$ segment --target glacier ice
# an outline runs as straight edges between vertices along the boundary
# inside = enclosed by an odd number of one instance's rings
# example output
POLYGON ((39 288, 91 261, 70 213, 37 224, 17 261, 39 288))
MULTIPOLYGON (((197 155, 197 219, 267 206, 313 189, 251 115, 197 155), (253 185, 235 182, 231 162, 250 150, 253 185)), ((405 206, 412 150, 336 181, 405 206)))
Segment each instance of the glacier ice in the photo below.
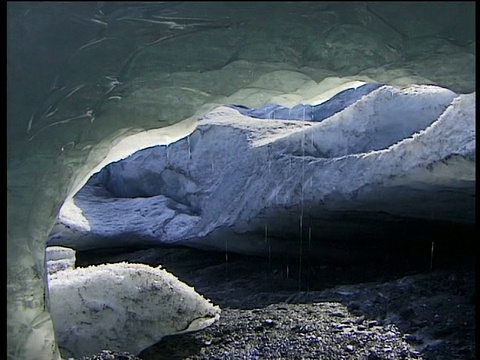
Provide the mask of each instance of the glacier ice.
MULTIPOLYGON (((196 125, 196 119, 221 105, 235 103, 251 107, 270 102, 290 107, 330 89, 317 86, 332 81, 373 81, 403 86, 415 83, 440 85, 465 94, 475 90, 475 42, 468 43, 474 36, 472 2, 451 2, 431 5, 378 3, 369 6, 404 32, 403 41, 418 35, 435 38, 441 35, 456 46, 441 46, 441 53, 431 52, 419 54, 414 50, 424 46, 410 41, 401 42, 394 29, 359 3, 318 4, 309 2, 279 3, 274 12, 268 3, 220 2, 213 6, 200 2, 151 3, 148 7, 131 3, 43 3, 9 2, 7 6, 7 353, 7 359, 33 360, 60 359, 52 322, 45 300, 45 241, 52 229, 62 204, 70 200, 91 175, 111 161, 117 161, 142 148, 172 142, 192 132, 196 125), (358 73, 349 73, 345 57, 338 53, 339 60, 347 66, 338 70, 321 67, 321 61, 333 59, 331 53, 312 60, 308 56, 334 26, 345 23, 359 24, 382 35, 369 50, 398 51, 400 60, 393 63, 367 63, 373 67, 358 73), (178 11, 179 16, 194 17, 201 13, 207 18, 232 25, 195 33, 142 50, 144 45, 162 38, 175 29, 155 28, 145 22, 128 23, 120 19, 133 11, 136 17, 147 19, 155 11, 178 11), (181 131, 161 129, 189 118, 181 131), (112 82, 120 75, 126 75, 111 94, 112 82), (138 50, 140 55, 134 63, 123 65, 138 50), (412 52, 421 56, 408 58, 412 52)), ((432 173, 419 169, 411 171, 420 187, 433 180, 439 182, 460 177, 456 185, 471 181, 472 160, 457 155, 431 166, 432 173)), ((461 98, 458 102, 460 115, 472 112, 464 110, 461 98)), ((216 171, 221 164, 210 161, 208 168, 216 171)), ((399 189, 407 179, 397 178, 399 189)), ((457 127, 451 134, 455 137, 462 132, 457 127)), ((195 157, 195 136, 190 140, 195 157)), ((443 140, 435 144, 440 151, 443 140)), ((351 58, 353 68, 358 59, 351 58)), ((270 193, 280 198, 282 193, 270 193)), ((422 148, 420 140, 414 144, 422 148)))
POLYGON ((204 115, 193 133, 169 145, 144 149, 123 160, 109 165, 99 173, 69 202, 60 210, 59 225, 64 230, 51 233, 50 243, 83 249, 134 244, 179 243, 223 250, 227 238, 240 237, 237 241, 229 241, 229 250, 262 255, 269 251, 282 251, 281 243, 272 248, 263 241, 262 230, 268 224, 269 234, 275 238, 296 238, 297 214, 303 214, 310 219, 310 231, 330 239, 348 236, 348 220, 342 219, 348 211, 358 211, 375 216, 379 213, 428 219, 434 210, 436 219, 472 223, 474 219, 474 163, 475 139, 474 118, 475 104, 473 95, 458 95, 450 90, 434 86, 416 86, 400 89, 387 85, 379 88, 322 122, 283 120, 266 120, 249 117, 229 107, 219 107, 204 115), (333 228, 329 219, 333 213, 337 227, 333 228), (418 203, 419 197, 431 198, 418 203), (345 223, 343 230, 336 228, 345 223))

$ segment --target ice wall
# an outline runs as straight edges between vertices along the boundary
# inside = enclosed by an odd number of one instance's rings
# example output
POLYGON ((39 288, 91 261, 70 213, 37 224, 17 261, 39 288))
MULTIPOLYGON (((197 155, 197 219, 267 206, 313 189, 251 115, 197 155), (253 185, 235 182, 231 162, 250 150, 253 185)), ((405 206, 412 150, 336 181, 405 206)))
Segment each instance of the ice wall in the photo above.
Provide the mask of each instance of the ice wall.
MULTIPOLYGON (((285 247, 275 242, 290 242, 290 249, 298 237, 298 222, 305 223, 314 240, 322 239, 337 242, 348 237, 361 242, 358 232, 345 214, 352 211, 361 212, 364 220, 379 224, 363 231, 364 237, 382 237, 380 229, 385 224, 377 218, 382 212, 394 217, 430 219, 433 213, 438 221, 474 222, 475 167, 473 159, 475 148, 474 113, 474 95, 458 95, 448 89, 432 86, 413 86, 399 90, 387 84, 371 92, 324 121, 256 119, 242 114, 230 107, 219 107, 204 115, 193 133, 168 146, 160 146, 144 149, 121 161, 110 164, 94 177, 60 211, 58 225, 49 239, 50 244, 71 246, 80 250, 121 246, 139 246, 180 243, 190 246, 201 245, 222 251, 228 245, 229 251, 268 255, 283 252, 285 247), (269 241, 265 240, 264 229, 268 227, 269 241)), ((328 254, 320 249, 309 253, 320 259, 328 254)))

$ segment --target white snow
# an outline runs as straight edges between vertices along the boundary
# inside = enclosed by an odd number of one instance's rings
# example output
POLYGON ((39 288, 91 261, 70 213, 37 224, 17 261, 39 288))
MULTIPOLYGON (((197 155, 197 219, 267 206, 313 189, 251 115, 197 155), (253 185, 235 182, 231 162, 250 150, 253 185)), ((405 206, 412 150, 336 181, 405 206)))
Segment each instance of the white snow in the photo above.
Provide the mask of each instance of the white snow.
POLYGON ((130 352, 135 355, 158 342, 165 336, 200 330, 214 323, 220 317, 220 309, 197 293, 193 288, 181 282, 177 278, 160 267, 155 268, 142 264, 116 263, 59 271, 51 274, 49 278, 49 305, 59 345, 64 357, 76 357, 92 355, 105 349, 130 352))

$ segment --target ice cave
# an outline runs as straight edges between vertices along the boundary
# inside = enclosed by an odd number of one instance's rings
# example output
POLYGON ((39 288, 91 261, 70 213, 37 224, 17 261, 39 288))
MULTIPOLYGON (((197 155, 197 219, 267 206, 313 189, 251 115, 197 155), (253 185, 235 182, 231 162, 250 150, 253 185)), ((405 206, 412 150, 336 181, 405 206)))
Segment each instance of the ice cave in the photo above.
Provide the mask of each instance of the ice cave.
POLYGON ((137 359, 191 358, 254 359, 322 358, 423 359, 475 358, 473 276, 455 272, 452 266, 474 267, 475 193, 475 2, 7 2, 7 360, 113 359, 115 355, 93 355, 110 351, 137 359), (432 329, 417 319, 423 313, 410 292, 410 305, 395 312, 393 294, 414 282, 406 274, 377 286, 380 300, 390 304, 383 317, 370 320, 368 311, 334 331, 328 347, 325 343, 332 321, 311 320, 299 306, 316 306, 336 318, 347 316, 337 297, 358 295, 357 303, 349 302, 348 311, 365 309, 367 287, 334 282, 320 295, 318 282, 322 275, 370 266, 377 275, 383 271, 377 265, 421 263, 426 276, 437 276, 433 270, 446 271, 451 293, 444 295, 450 311, 456 308, 461 330, 455 338, 454 315, 442 320, 441 304, 424 306, 434 310, 432 329), (233 286, 243 270, 242 284, 261 275, 270 308, 261 306, 262 291, 254 289, 249 306, 240 306, 241 291, 233 286), (290 304, 291 321, 302 321, 301 325, 288 325, 298 340, 280 340, 285 318, 270 310, 279 304, 290 304), (186 339, 183 356, 170 356, 164 340, 186 339), (235 336, 235 330, 221 331, 219 326, 240 326, 247 313, 251 333, 235 336), (359 340, 368 331, 378 331, 378 349, 359 340), (221 297, 218 282, 205 287, 208 275, 223 276, 221 297), (354 323, 358 338, 336 336, 354 323), (189 259, 177 273, 171 259, 189 259), (220 260, 209 270, 205 262, 218 256, 220 260), (248 259, 233 271, 238 259, 248 259), (296 289, 286 294, 285 283, 296 289), (228 292, 228 303, 219 301, 228 292), (118 257, 119 248, 129 254, 118 257))

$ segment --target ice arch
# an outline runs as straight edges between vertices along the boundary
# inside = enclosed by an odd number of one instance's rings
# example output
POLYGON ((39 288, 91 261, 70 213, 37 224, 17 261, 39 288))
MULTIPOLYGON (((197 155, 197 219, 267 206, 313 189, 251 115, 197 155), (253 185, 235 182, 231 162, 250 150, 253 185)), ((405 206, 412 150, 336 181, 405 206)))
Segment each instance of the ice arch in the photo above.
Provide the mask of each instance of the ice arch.
POLYGON ((218 104, 239 103, 249 106, 258 106, 270 101, 289 106, 318 94, 317 85, 323 81, 330 82, 324 91, 346 81, 364 79, 401 85, 413 83, 436 83, 467 93, 474 90, 475 44, 473 40, 473 3, 439 3, 433 12, 430 4, 355 4, 263 3, 247 5, 227 2, 215 6, 193 3, 124 4, 108 3, 12 3, 8 3, 7 139, 7 359, 60 359, 55 342, 53 326, 46 306, 44 256, 45 240, 53 225, 60 207, 109 156, 120 157, 133 150, 125 145, 129 136, 138 134, 133 143, 137 149, 165 141, 166 132, 156 130, 189 118, 184 130, 189 131, 197 116, 218 104), (116 144, 124 151, 114 156, 116 144), (343 54, 342 62, 334 61, 343 54))

